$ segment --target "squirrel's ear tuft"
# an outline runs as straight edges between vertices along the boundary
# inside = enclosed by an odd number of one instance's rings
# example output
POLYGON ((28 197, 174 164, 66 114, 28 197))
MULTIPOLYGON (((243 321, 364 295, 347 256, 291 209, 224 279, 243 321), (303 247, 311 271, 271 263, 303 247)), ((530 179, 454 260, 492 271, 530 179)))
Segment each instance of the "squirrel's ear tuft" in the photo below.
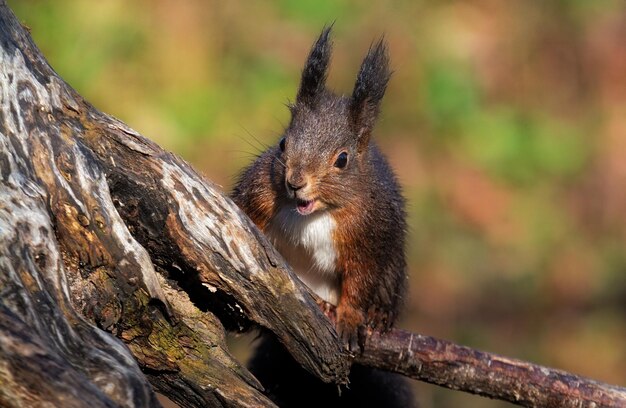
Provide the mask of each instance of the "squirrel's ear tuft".
POLYGON ((359 71, 351 99, 350 108, 350 113, 352 122, 360 139, 358 144, 367 144, 369 140, 369 136, 377 117, 380 108, 380 104, 385 92, 387 84, 391 75, 387 46, 383 36, 379 41, 370 47, 359 71))
POLYGON ((306 104, 313 108, 324 89, 332 47, 332 43, 329 39, 332 25, 323 29, 319 37, 311 49, 302 73, 300 87, 298 91, 296 102, 306 104))

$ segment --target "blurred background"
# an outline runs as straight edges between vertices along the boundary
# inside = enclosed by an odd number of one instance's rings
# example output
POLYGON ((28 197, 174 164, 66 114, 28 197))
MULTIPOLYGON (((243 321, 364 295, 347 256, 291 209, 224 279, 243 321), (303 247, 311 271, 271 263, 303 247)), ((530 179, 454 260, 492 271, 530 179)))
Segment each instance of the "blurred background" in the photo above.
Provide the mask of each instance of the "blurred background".
MULTIPOLYGON (((112 114, 167 149, 182 155, 207 177, 229 191, 239 170, 267 145, 275 143, 289 118, 285 103, 295 97, 301 68, 309 49, 323 25, 334 21, 335 50, 328 84, 341 93, 351 92, 358 67, 370 43, 384 33, 389 43, 393 73, 375 136, 398 174, 409 203, 409 236, 410 294, 401 328, 445 338, 465 345, 570 371, 626 387, 626 3, 618 0, 565 0, 546 2, 480 0, 472 1, 302 1, 102 0, 9 0, 9 5, 28 28, 46 57, 61 76, 99 109, 112 114)), ((510 405, 414 382, 422 407, 504 407, 510 405)), ((244 360, 250 351, 250 336, 233 341, 235 352, 244 360)))

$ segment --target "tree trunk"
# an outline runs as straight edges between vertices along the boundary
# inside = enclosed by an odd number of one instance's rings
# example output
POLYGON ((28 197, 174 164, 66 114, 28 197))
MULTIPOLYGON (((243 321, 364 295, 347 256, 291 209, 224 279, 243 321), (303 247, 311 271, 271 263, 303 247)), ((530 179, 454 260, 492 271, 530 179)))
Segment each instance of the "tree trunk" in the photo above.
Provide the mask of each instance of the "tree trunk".
MULTIPOLYGON (((158 406, 152 386, 184 407, 225 406, 272 406, 257 380, 231 356, 225 344, 224 329, 244 330, 253 324, 274 332, 301 365, 324 381, 345 384, 352 356, 344 351, 333 328, 317 306, 312 293, 297 280, 283 260, 252 223, 226 196, 179 158, 167 152, 112 117, 97 111, 55 74, 4 1, 0 2, 0 406, 127 407, 158 406)), ((451 388, 509 400, 528 406, 626 406, 626 391, 578 377, 549 377, 545 368, 482 353, 431 338, 396 331, 386 336, 370 335, 363 353, 356 357, 362 363, 394 371, 451 388), (525 373, 516 369, 516 363, 527 364, 525 373)))
POLYGON ((55 406, 158 406, 151 385, 184 406, 270 406, 257 381, 231 356, 225 345, 223 323, 232 329, 246 328, 251 321, 274 332, 302 365, 326 381, 345 382, 348 362, 333 329, 309 294, 246 216, 210 182, 205 180, 181 159, 163 150, 113 118, 94 109, 54 73, 3 0, 0 4, 0 307, 0 406, 35 406, 49 403, 55 406))

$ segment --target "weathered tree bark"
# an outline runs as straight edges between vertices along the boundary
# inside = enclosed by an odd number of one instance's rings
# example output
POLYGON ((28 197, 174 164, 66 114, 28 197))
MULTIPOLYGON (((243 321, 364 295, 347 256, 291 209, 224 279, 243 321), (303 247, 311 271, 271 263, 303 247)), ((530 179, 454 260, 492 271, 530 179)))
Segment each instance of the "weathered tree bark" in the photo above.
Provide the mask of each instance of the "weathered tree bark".
POLYGON ((230 328, 246 327, 251 321, 274 332, 304 367, 327 381, 345 382, 348 362, 335 333, 304 286, 290 273, 282 259, 235 205, 179 158, 166 152, 116 120, 94 109, 54 73, 4 1, 0 1, 0 324, 0 406, 35 406, 49 403, 56 406, 158 406, 150 384, 184 406, 272 406, 260 391, 260 385, 226 350, 223 324, 230 328))
MULTIPOLYGON (((0 406, 127 407, 158 406, 152 386, 183 406, 272 406, 254 377, 229 354, 224 342, 224 329, 242 330, 254 324, 273 331, 302 365, 323 380, 345 383, 350 359, 307 289, 293 275, 285 263, 249 220, 213 185, 176 156, 169 154, 118 121, 94 109, 54 73, 4 1, 0 0, 0 406)), ((363 354, 357 357, 358 361, 452 388, 509 400, 528 406, 553 406, 557 398, 578 398, 584 406, 626 406, 626 391, 578 378, 555 377, 545 369, 495 357, 423 336, 394 332, 386 336, 370 336, 363 354)))

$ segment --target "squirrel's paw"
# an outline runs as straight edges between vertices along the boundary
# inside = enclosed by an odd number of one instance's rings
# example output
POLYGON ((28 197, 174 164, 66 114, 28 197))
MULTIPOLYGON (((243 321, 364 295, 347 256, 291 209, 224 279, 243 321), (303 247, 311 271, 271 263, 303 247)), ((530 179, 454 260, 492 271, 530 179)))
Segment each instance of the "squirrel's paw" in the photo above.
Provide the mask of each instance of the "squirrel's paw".
POLYGON ((322 311, 331 322, 335 325, 336 325, 337 318, 336 311, 336 307, 330 303, 327 302, 323 300, 320 299, 316 301, 316 302, 322 311))
POLYGON ((363 331, 365 320, 362 312, 350 306, 340 304, 336 310, 336 330, 348 350, 355 351, 360 347, 362 348, 364 340, 363 331))
POLYGON ((368 327, 375 331, 383 333, 389 331, 392 325, 395 318, 394 313, 389 311, 378 308, 372 306, 368 310, 366 318, 366 323, 368 327))

